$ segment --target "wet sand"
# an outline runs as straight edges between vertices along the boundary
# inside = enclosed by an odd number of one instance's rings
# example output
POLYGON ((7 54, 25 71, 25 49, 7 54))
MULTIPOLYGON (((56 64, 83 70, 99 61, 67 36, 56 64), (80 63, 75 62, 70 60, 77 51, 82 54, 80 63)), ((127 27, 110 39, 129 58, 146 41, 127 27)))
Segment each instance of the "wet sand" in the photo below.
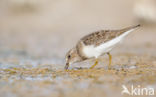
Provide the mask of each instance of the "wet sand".
POLYGON ((156 56, 144 55, 139 55, 128 53, 124 53, 126 54, 116 54, 113 59, 112 69, 111 67, 110 71, 107 67, 107 58, 105 58, 105 61, 106 62, 102 62, 104 58, 100 58, 100 65, 98 66, 94 69, 88 69, 89 67, 92 63, 85 64, 86 67, 82 67, 83 63, 82 64, 71 67, 70 66, 70 70, 65 70, 63 69, 64 65, 58 64, 57 65, 53 64, 44 64, 45 60, 44 60, 40 63, 34 63, 33 61, 29 60, 26 62, 21 62, 21 60, 9 59, 5 59, 4 62, 1 59, 0 78, 0 96, 3 97, 32 97, 37 96, 41 97, 45 96, 50 97, 81 97, 79 96, 92 97, 117 96, 130 97, 127 94, 121 95, 122 87, 123 84, 129 88, 133 85, 136 87, 139 85, 143 88, 147 87, 156 88, 156 56), (10 61, 9 63, 5 64, 3 64, 7 62, 5 61, 10 61), (60 65, 60 69, 59 67, 58 65, 60 65))
MULTIPOLYGON (((87 1, 84 3, 80 1, 70 1, 56 1, 52 3, 43 3, 42 7, 38 7, 31 12, 24 12, 16 9, 21 6, 16 7, 12 6, 7 9, 5 6, 0 6, 1 8, 0 23, 0 72, 0 97, 81 97, 79 96, 88 97, 127 97, 132 96, 127 94, 121 95, 121 91, 123 90, 122 85, 124 85, 128 88, 131 88, 131 86, 138 87, 138 85, 142 88, 154 88, 156 93, 156 36, 156 31, 155 24, 148 25, 144 24, 140 28, 133 32, 117 47, 111 51, 113 57, 112 62, 112 68, 108 70, 108 59, 107 55, 103 56, 99 58, 99 64, 93 69, 87 69, 94 63, 94 59, 89 60, 79 63, 70 65, 69 70, 64 70, 65 62, 64 57, 67 51, 83 36, 94 31, 104 29, 118 29, 136 24, 139 24, 132 11, 133 5, 133 0, 121 1, 123 0, 115 1, 100 1, 96 3, 87 1), (63 9, 59 9, 61 5, 63 9), (113 6, 106 6, 111 5, 113 6)), ((146 95, 141 96, 146 97, 146 95)))

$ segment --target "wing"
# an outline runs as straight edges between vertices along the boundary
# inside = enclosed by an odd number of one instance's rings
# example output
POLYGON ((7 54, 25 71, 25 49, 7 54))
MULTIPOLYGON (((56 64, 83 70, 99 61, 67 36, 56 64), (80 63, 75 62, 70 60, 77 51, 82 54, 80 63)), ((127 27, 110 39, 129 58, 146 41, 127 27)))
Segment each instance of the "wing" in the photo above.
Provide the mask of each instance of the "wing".
POLYGON ((108 41, 113 39, 114 38, 118 37, 119 36, 125 32, 126 32, 130 30, 134 29, 140 26, 141 25, 137 25, 137 26, 128 27, 120 30, 103 30, 92 33, 86 36, 81 39, 85 45, 93 45, 97 46, 102 43, 104 43, 108 41))

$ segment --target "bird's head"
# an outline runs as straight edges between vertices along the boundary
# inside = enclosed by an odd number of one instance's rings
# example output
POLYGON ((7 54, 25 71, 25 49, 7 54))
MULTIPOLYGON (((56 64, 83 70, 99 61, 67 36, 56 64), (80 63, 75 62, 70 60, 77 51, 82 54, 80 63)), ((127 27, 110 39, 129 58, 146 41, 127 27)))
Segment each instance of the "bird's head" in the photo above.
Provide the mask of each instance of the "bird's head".
POLYGON ((81 61, 81 59, 77 52, 76 48, 73 48, 67 52, 66 57, 66 62, 65 69, 68 69, 69 65, 74 63, 77 62, 81 61))

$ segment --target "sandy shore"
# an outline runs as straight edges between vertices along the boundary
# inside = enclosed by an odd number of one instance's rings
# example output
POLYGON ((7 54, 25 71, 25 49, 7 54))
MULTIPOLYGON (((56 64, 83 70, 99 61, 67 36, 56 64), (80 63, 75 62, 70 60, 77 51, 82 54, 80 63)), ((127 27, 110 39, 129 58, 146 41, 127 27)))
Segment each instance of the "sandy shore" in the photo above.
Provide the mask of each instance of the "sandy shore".
MULTIPOLYGON (((79 96, 88 97, 127 97, 131 96, 127 94, 121 95, 124 84, 129 90, 133 84, 134 87, 147 88, 152 88, 156 90, 156 31, 155 24, 150 24, 143 23, 141 27, 132 33, 125 39, 123 43, 118 45, 111 53, 113 57, 111 70, 108 70, 108 56, 103 56, 99 58, 100 64, 94 69, 87 69, 94 63, 93 59, 83 62, 71 65, 69 70, 65 71, 64 69, 65 63, 64 56, 69 49, 75 45, 79 38, 91 32, 103 29, 119 29, 137 24, 139 23, 133 12, 133 5, 135 4, 134 0, 120 0, 116 1, 112 0, 108 1, 100 1, 95 2, 87 0, 86 2, 82 2, 82 0, 72 1, 73 0, 51 1, 42 2, 39 0, 38 4, 34 2, 32 4, 26 3, 26 7, 22 2, 18 3, 17 2, 7 3, 7 0, 2 0, 0 3, 0 42, 0 97, 81 97, 79 96)), ((145 93, 142 97, 146 97, 145 93)))

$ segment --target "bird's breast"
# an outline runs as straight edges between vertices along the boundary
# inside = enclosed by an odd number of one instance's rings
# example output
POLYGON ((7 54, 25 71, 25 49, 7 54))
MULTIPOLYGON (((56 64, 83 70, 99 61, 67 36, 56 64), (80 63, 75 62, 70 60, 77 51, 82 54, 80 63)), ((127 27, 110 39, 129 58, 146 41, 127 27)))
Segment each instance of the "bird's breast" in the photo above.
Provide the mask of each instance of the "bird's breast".
POLYGON ((102 53, 98 51, 97 51, 96 47, 93 45, 87 45, 89 46, 84 46, 82 50, 83 50, 84 55, 89 58, 96 57, 97 57, 102 53))

